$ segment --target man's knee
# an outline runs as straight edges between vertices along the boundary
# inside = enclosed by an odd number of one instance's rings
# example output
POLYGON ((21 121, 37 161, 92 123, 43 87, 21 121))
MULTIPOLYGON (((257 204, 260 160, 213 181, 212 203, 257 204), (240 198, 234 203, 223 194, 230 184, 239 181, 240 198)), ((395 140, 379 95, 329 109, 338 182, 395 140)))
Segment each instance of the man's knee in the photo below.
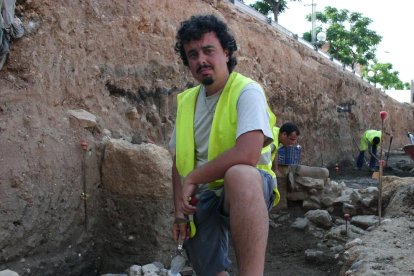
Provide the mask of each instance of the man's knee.
POLYGON ((241 203, 247 205, 254 203, 263 198, 262 178, 258 170, 254 167, 247 165, 235 165, 228 169, 224 177, 224 208, 225 212, 230 212, 230 205, 233 203, 241 203))
POLYGON ((240 164, 231 167, 227 170, 224 177, 224 180, 225 186, 227 182, 227 184, 231 185, 234 183, 239 183, 244 181, 245 180, 251 181, 252 178, 257 178, 258 180, 260 179, 260 175, 256 168, 248 165, 244 165, 240 164))
POLYGON ((230 195, 246 197, 255 196, 256 192, 262 192, 262 179, 260 174, 258 170, 254 167, 246 165, 235 165, 228 170, 225 174, 224 179, 224 185, 225 195, 230 195))

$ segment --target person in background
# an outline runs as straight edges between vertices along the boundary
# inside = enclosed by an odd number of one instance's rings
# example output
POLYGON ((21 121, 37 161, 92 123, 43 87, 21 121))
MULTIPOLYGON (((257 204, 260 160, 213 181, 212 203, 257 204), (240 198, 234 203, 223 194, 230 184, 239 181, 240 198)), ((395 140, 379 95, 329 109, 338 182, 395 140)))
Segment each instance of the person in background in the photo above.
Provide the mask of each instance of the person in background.
POLYGON ((301 165, 300 162, 302 149, 298 142, 299 137, 301 133, 297 125, 289 122, 284 124, 279 128, 275 127, 273 129, 274 137, 276 137, 272 145, 272 158, 273 162, 272 167, 278 177, 279 193, 280 191, 281 201, 280 208, 287 208, 287 193, 294 191, 297 184, 294 179, 297 177, 306 177, 325 180, 329 177, 329 169, 322 167, 316 167, 301 165))
POLYGON ((273 160, 272 164, 272 168, 276 175, 281 175, 278 169, 278 159, 277 152, 281 146, 287 147, 292 145, 296 145, 300 134, 299 128, 293 123, 289 122, 285 123, 279 128, 275 126, 273 128, 273 132, 274 138, 272 148, 272 152, 271 159, 273 160))
POLYGON ((215 15, 198 15, 182 22, 176 36, 175 49, 193 76, 200 84, 179 94, 177 100, 177 114, 175 127, 170 142, 170 149, 174 156, 172 171, 174 202, 176 219, 172 227, 173 240, 180 240, 180 236, 186 235, 188 229, 179 222, 188 217, 195 226, 196 231, 190 231, 190 238, 185 241, 184 246, 197 276, 226 275, 231 263, 229 256, 229 231, 230 231, 237 261, 238 276, 263 275, 268 234, 269 220, 268 212, 279 199, 274 172, 271 170, 270 147, 273 138, 272 129, 276 119, 268 106, 264 91, 258 83, 234 71, 236 60, 234 53, 237 49, 237 44, 227 25, 215 15), (264 147, 269 150, 269 154, 261 154, 264 147))
POLYGON ((374 171, 377 163, 377 158, 376 154, 377 152, 377 148, 381 141, 382 133, 380 132, 382 131, 369 129, 364 132, 361 138, 359 148, 359 155, 357 159, 357 167, 360 171, 365 161, 365 153, 367 149, 370 154, 371 158, 370 157, 369 167, 371 171, 374 171))

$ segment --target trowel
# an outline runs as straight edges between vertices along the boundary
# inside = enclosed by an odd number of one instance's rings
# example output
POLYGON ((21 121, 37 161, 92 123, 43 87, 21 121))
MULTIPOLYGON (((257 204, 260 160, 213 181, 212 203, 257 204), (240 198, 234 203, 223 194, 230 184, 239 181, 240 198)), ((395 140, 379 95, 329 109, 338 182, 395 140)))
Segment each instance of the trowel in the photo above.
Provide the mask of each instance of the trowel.
POLYGON ((183 255, 183 244, 184 240, 180 238, 179 239, 177 248, 177 252, 176 254, 173 258, 171 262, 170 269, 168 272, 168 275, 171 276, 178 276, 182 274, 178 273, 184 268, 186 261, 185 257, 183 255))
MULTIPOLYGON (((168 272, 168 276, 178 276, 182 274, 178 273, 184 268, 186 261, 185 257, 183 255, 183 245, 185 237, 185 235, 180 235, 178 239, 177 253, 175 257, 174 257, 171 262, 170 269, 168 272)), ((196 228, 194 223, 193 214, 189 215, 189 226, 190 230, 189 237, 192 238, 196 233, 196 228)), ((196 206, 198 202, 198 198, 199 197, 195 196, 189 199, 191 205, 196 206)), ((183 220, 185 221, 181 221, 181 223, 187 223, 187 220, 183 220)))

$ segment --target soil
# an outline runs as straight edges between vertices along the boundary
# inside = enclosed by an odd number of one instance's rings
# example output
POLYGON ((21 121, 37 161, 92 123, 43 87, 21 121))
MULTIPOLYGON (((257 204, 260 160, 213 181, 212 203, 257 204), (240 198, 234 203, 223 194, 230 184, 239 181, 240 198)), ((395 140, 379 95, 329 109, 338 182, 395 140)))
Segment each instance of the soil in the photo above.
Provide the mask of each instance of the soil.
MULTIPOLYGON (((337 263, 310 263, 305 260, 305 250, 315 248, 320 239, 313 236, 306 231, 301 231, 293 229, 291 225, 297 217, 303 217, 305 211, 298 205, 290 205, 286 211, 272 211, 270 215, 282 213, 286 219, 275 227, 270 227, 265 265, 265 276, 286 275, 297 275, 318 276, 339 275, 340 267, 337 263)), ((233 262, 233 266, 230 270, 230 275, 237 275, 237 271, 234 252, 232 252, 231 258, 233 262)))
POLYGON ((299 206, 289 206, 287 213, 288 213, 289 217, 283 224, 276 228, 270 228, 265 269, 265 276, 284 275, 306 275, 310 276, 335 275, 339 274, 340 268, 337 262, 317 263, 311 263, 305 260, 305 250, 310 249, 314 249, 321 240, 313 236, 307 231, 301 231, 293 229, 291 225, 297 217, 303 217, 304 213, 303 209, 299 206))

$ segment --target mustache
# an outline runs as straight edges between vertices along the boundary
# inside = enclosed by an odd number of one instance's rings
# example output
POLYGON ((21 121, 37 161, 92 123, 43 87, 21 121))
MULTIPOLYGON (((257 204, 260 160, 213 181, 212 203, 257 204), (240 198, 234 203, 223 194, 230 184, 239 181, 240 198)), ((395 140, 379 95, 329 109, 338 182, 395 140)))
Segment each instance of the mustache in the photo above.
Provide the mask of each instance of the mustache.
POLYGON ((201 70, 206 69, 212 69, 212 66, 208 65, 203 65, 199 67, 198 67, 196 72, 199 73, 200 73, 201 70))

